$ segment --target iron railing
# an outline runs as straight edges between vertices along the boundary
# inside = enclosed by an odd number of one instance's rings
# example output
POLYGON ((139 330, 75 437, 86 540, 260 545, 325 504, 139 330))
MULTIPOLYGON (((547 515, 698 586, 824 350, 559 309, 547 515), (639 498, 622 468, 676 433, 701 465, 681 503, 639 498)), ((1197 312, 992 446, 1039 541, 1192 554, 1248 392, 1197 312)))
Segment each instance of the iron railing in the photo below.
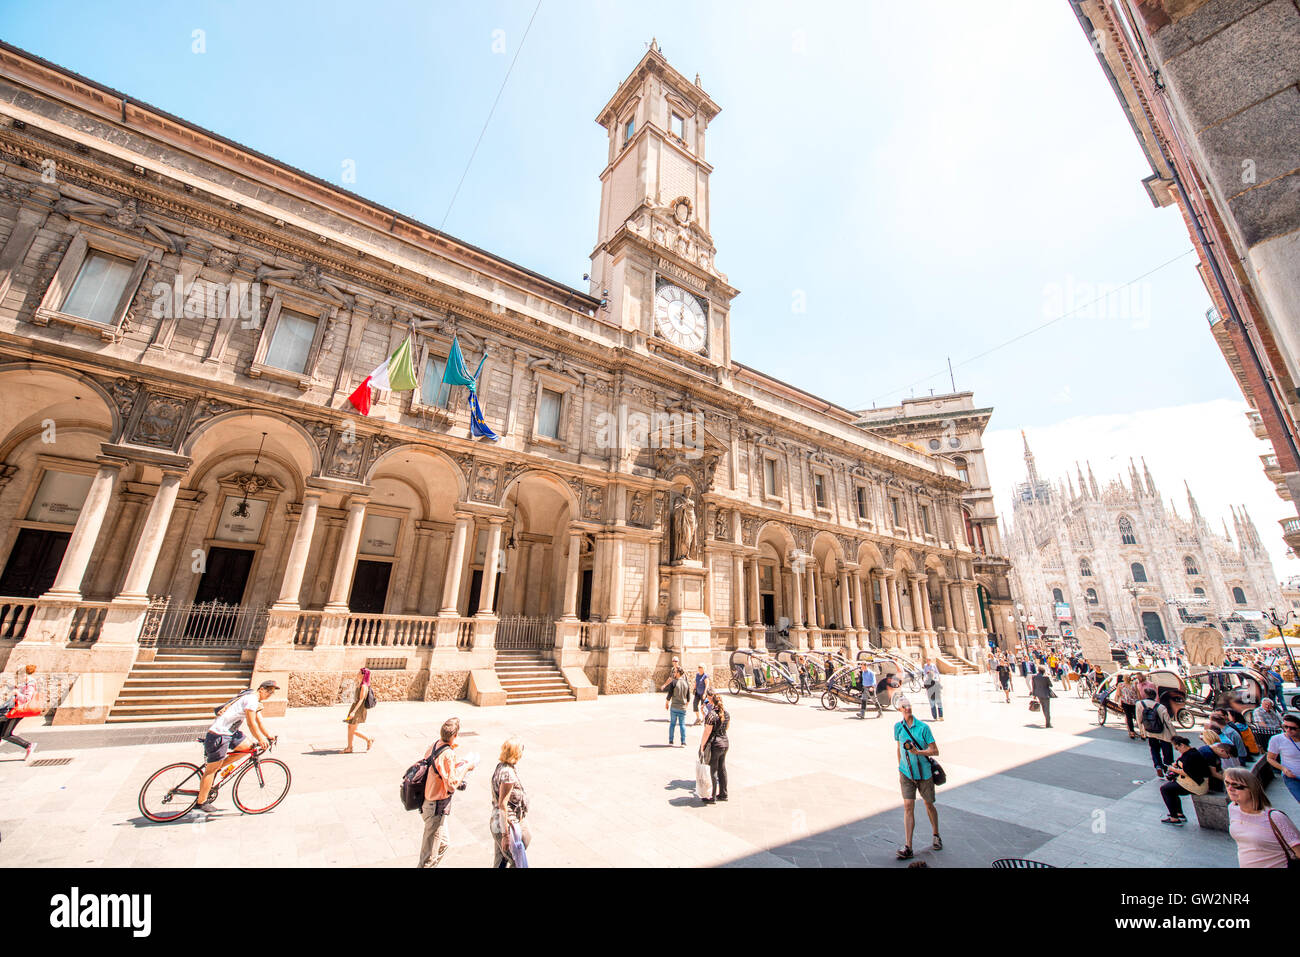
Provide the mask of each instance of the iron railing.
POLYGON ((495 647, 499 650, 540 650, 553 648, 555 643, 555 625, 553 620, 547 618, 519 616, 505 616, 500 618, 496 626, 495 647))
POLYGON ((173 605, 168 597, 151 599, 140 640, 141 647, 169 646, 174 647, 221 647, 232 648, 255 647, 260 645, 265 636, 269 615, 265 605, 249 606, 219 602, 190 603, 173 605))

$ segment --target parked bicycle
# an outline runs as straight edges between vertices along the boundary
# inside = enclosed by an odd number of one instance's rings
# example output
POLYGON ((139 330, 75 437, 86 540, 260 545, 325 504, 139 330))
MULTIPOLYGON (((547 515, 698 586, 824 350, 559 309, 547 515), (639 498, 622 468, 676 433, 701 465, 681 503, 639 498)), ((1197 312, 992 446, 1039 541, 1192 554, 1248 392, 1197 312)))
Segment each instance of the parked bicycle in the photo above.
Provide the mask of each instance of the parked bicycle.
MULTIPOLYGON (((277 738, 272 738, 268 748, 255 747, 219 772, 208 795, 208 802, 215 801, 221 788, 230 780, 235 805, 244 814, 260 814, 271 810, 280 804, 290 789, 291 773, 284 761, 263 756, 276 744, 277 738)), ((151 775, 140 791, 138 805, 142 814, 151 821, 162 823, 178 820, 195 807, 205 765, 186 762, 178 762, 165 766, 151 775)))

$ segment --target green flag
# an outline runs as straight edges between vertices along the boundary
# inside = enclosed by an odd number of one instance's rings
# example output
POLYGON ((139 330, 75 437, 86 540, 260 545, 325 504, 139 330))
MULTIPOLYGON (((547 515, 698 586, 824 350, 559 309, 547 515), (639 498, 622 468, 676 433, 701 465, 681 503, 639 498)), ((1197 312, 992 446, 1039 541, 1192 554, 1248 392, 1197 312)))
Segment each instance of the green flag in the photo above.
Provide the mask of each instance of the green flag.
POLYGON ((453 341, 443 377, 443 383, 468 387, 472 392, 476 387, 475 378, 469 375, 457 337, 453 335, 453 341))

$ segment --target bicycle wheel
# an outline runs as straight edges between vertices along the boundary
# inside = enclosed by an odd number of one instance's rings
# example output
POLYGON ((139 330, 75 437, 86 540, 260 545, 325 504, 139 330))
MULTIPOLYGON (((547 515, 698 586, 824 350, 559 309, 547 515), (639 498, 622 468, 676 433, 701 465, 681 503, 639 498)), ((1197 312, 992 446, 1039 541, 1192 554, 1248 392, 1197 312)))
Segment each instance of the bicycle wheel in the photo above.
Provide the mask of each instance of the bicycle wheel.
POLYGON ((1185 708, 1180 710, 1174 722, 1182 729, 1193 729, 1195 722, 1195 716, 1190 709, 1185 708))
POLYGON ((791 703, 797 704, 799 700, 800 696, 799 690, 793 685, 787 684, 784 693, 787 700, 791 703))
POLYGON ((202 773, 200 767, 192 763, 180 762, 165 767, 155 772, 142 786, 138 800, 139 811, 149 820, 160 823, 176 820, 189 812, 196 804, 202 773))
POLYGON ((288 793, 291 783, 291 774, 288 766, 278 759, 262 758, 255 763, 251 762, 236 776, 233 789, 233 801, 242 812, 249 814, 260 814, 274 809, 288 793))
POLYGON ((837 698, 835 694, 828 690, 823 693, 821 697, 823 708, 827 710, 836 710, 837 706, 837 698))
POLYGON ((743 689, 739 679, 733 677, 729 684, 729 690, 732 695, 739 695, 743 689))
POLYGON ((1076 686, 1076 693, 1078 697, 1082 699, 1088 697, 1090 693, 1084 682, 1080 681, 1076 686))
POLYGON ((915 694, 920 692, 922 689, 922 685, 920 679, 914 675, 910 675, 908 680, 907 687, 909 691, 915 694))
POLYGON ((1104 726, 1106 722, 1108 709, 1104 705, 1100 705, 1098 711, 1098 726, 1104 726))

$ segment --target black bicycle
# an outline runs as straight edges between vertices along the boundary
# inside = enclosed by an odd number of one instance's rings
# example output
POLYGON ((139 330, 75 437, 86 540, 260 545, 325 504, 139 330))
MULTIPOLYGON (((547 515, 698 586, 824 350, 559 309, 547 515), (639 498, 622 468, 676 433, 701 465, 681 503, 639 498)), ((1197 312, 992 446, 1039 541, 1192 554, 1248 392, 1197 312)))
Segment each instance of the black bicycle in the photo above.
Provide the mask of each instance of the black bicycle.
MULTIPOLYGON (((271 810, 280 804, 290 789, 292 775, 287 765, 280 760, 263 756, 278 740, 273 737, 268 748, 257 747, 243 753, 243 757, 218 771, 208 795, 208 802, 214 801, 225 781, 232 781, 233 799, 237 808, 245 814, 260 814, 271 810)), ((197 802, 204 766, 186 762, 178 762, 161 768, 146 781, 139 794, 138 806, 142 814, 151 821, 163 823, 179 819, 193 809, 197 802)))

